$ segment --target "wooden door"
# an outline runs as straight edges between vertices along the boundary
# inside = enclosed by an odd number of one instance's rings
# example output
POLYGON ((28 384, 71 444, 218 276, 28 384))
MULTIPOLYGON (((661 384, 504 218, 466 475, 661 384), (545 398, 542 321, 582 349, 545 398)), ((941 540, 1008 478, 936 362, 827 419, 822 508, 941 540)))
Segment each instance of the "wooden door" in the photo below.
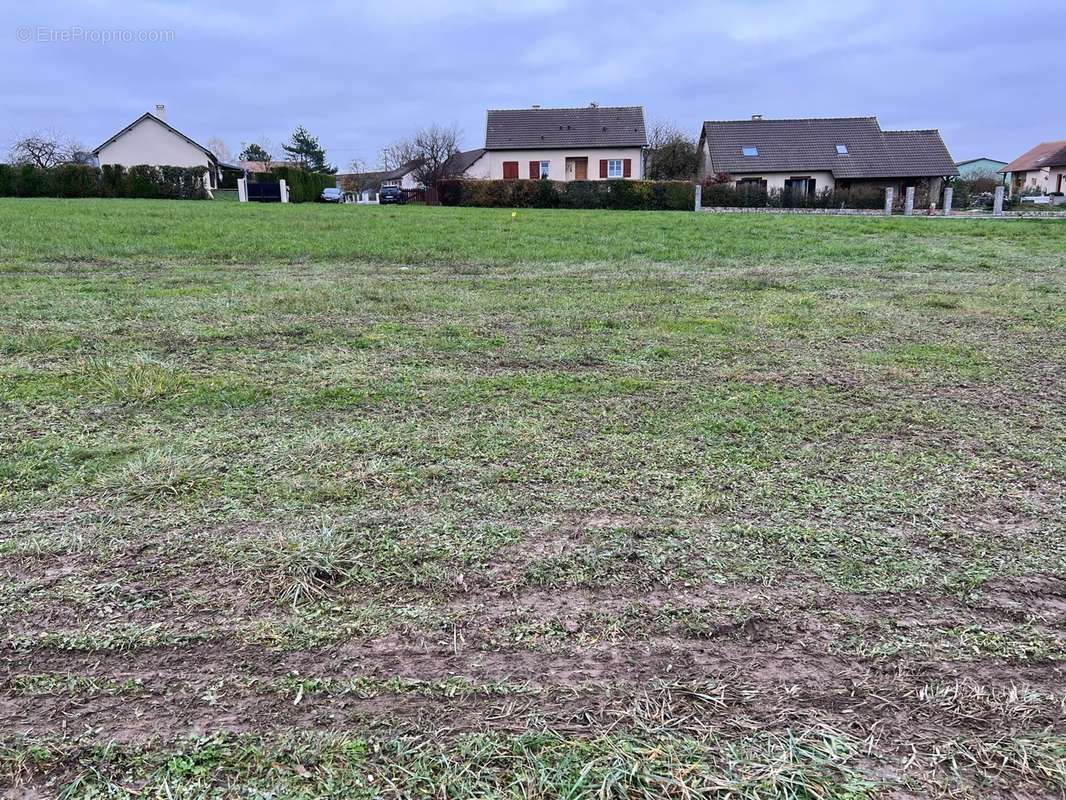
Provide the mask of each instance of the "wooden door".
POLYGON ((578 158, 574 159, 575 171, 575 180, 582 181, 588 180, 588 159, 587 158, 578 158))

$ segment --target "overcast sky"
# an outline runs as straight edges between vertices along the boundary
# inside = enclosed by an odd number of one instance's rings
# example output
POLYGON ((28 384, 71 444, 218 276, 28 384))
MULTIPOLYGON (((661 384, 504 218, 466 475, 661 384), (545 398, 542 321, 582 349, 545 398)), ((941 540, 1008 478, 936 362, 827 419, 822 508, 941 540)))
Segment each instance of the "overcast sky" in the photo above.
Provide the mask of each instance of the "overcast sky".
POLYGON ((4 144, 33 129, 56 129, 94 147, 158 102, 166 105, 170 123, 200 143, 219 136, 235 154, 244 142, 267 140, 277 146, 301 123, 319 137, 331 162, 344 169, 354 157, 374 165, 382 146, 431 121, 460 126, 466 148, 483 145, 485 109, 541 106, 644 105, 648 121, 670 120, 696 137, 702 119, 877 115, 885 128, 939 128, 956 160, 985 155, 1008 161, 1041 140, 1066 138, 1066 73, 1053 63, 1063 55, 1062 26, 1054 23, 1049 0, 986 3, 979 0, 708 0, 589 2, 578 0, 331 0, 302 4, 262 0, 237 11, 236 3, 92 0, 83 2, 0 0, 4 29, 0 34, 0 134, 4 144))

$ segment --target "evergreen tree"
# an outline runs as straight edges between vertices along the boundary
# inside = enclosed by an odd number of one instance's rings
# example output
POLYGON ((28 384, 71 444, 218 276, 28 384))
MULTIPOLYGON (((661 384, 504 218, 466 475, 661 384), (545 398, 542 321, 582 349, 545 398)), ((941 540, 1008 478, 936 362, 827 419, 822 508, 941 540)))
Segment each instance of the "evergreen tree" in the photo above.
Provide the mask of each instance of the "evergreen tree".
POLYGON ((282 144, 282 148, 289 159, 304 169, 312 172, 335 173, 336 168, 326 163, 324 150, 319 144, 317 137, 312 136, 306 128, 301 125, 293 133, 290 142, 282 144))
POLYGON ((239 155, 239 159, 243 161, 258 162, 270 162, 272 159, 269 153, 260 145, 256 143, 250 143, 245 146, 239 155))

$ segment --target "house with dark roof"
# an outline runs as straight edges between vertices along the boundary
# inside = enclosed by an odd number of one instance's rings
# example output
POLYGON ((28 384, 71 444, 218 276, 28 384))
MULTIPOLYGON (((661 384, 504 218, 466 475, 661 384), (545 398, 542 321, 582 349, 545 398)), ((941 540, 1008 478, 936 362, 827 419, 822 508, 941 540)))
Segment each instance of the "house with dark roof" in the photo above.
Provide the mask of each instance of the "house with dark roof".
POLYGON ((128 167, 140 165, 191 167, 203 166, 205 170, 205 185, 209 190, 216 188, 219 177, 219 163, 213 152, 167 123, 165 106, 156 104, 154 112, 147 112, 116 133, 91 152, 101 165, 113 164, 128 167))
MULTIPOLYGON (((381 170, 359 173, 345 173, 337 175, 339 187, 356 194, 358 202, 376 202, 378 190, 386 186, 394 186, 408 190, 415 190, 425 188, 415 174, 419 167, 423 164, 423 160, 415 159, 390 170, 381 170)), ((483 158, 485 151, 481 147, 473 150, 456 152, 444 164, 444 175, 448 177, 463 176, 483 158)))
POLYGON ((1066 192, 1066 140, 1041 143, 1005 166, 999 171, 1010 176, 1009 188, 1012 195, 1035 191, 1045 194, 1066 192))
POLYGON ((560 181, 621 179, 639 179, 643 177, 643 152, 647 145, 643 107, 603 107, 592 105, 579 108, 541 108, 488 110, 484 154, 463 172, 466 177, 497 179, 548 179, 560 181))
POLYGON ((908 186, 924 187, 932 198, 938 197, 945 178, 957 176, 958 170, 937 130, 885 131, 875 117, 804 119, 765 119, 757 115, 748 120, 708 121, 704 123, 699 142, 701 179, 709 175, 724 174, 736 186, 815 194, 827 189, 894 188, 899 197, 908 186))

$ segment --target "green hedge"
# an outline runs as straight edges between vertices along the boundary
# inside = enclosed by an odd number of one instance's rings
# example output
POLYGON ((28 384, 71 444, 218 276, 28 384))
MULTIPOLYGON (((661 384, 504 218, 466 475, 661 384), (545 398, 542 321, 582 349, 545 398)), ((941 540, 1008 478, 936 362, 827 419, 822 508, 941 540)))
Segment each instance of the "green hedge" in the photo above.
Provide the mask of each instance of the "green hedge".
POLYGON ((707 208, 721 207, 740 208, 807 208, 830 209, 838 208, 859 209, 882 209, 884 204, 884 190, 870 187, 864 187, 851 190, 839 190, 826 189, 813 195, 777 189, 769 190, 735 186, 725 183, 705 183, 702 188, 701 205, 707 208))
POLYGON ((625 180, 558 182, 547 180, 479 180, 448 179, 438 182, 438 195, 441 205, 488 207, 564 208, 591 209, 664 210, 692 210, 694 206, 694 185, 684 181, 641 181, 625 180))
POLYGON ((284 179, 289 190, 289 200, 294 203, 303 202, 313 202, 319 200, 322 192, 325 188, 336 188, 337 179, 335 174, 306 172, 297 168, 282 166, 276 166, 270 172, 260 173, 249 173, 249 180, 253 182, 275 182, 284 179))
POLYGON ((289 191, 289 200, 294 203, 305 202, 318 201, 324 188, 336 187, 337 177, 332 174, 307 172, 296 168, 288 167, 276 167, 273 171, 277 178, 285 180, 289 191))
POLYGON ((196 167, 192 168, 169 166, 138 165, 126 169, 120 165, 93 166, 66 164, 51 168, 41 168, 30 165, 14 165, 0 164, 0 196, 73 198, 82 197, 190 199, 204 199, 208 196, 203 185, 204 168, 196 167))

